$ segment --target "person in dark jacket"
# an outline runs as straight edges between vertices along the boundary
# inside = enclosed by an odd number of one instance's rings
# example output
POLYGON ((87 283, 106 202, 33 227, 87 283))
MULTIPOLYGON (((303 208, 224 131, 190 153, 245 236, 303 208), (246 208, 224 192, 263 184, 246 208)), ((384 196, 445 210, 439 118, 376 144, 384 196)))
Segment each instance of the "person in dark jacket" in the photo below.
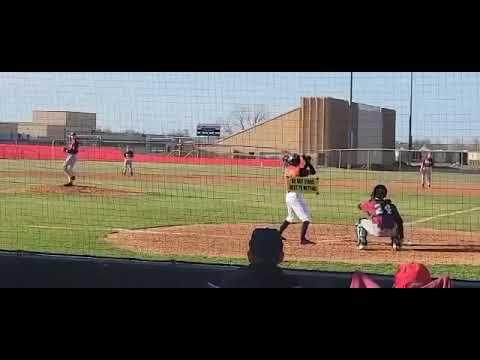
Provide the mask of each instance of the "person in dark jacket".
POLYGON ((240 269, 227 276, 220 287, 227 288, 291 288, 298 287, 296 279, 284 273, 282 269, 278 266, 283 260, 284 256, 283 247, 283 242, 280 233, 274 229, 258 229, 253 232, 249 245, 249 249, 247 255, 250 264, 248 268, 240 269))

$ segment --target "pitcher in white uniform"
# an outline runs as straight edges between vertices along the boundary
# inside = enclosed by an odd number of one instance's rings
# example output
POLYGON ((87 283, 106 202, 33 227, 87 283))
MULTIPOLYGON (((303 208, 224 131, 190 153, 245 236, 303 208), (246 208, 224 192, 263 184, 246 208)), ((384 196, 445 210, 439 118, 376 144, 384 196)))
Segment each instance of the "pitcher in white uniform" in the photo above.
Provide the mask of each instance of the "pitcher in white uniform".
POLYGON ((288 184, 290 179, 296 177, 301 177, 315 174, 315 170, 310 163, 310 158, 303 155, 293 154, 284 156, 285 174, 284 176, 285 180, 287 217, 280 227, 279 232, 282 234, 290 224, 294 222, 296 217, 302 222, 302 226, 300 238, 300 242, 302 245, 315 244, 315 243, 307 239, 306 235, 311 221, 310 211, 306 203, 302 192, 289 190, 288 184))
POLYGON ((70 133, 70 142, 68 147, 64 147, 64 151, 67 155, 66 159, 64 163, 63 168, 64 172, 68 179, 68 182, 63 186, 73 186, 73 182, 76 178, 73 171, 76 164, 79 150, 80 142, 79 144, 78 138, 75 132, 70 133))

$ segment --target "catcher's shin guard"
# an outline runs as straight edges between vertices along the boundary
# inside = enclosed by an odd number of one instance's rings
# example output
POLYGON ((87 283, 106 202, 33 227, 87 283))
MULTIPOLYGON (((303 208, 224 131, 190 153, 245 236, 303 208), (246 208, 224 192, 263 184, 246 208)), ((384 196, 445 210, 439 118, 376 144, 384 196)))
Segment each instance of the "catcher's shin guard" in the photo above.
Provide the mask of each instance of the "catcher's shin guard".
POLYGON ((402 241, 400 237, 400 236, 397 235, 391 238, 391 246, 395 249, 393 250, 398 250, 400 249, 402 245, 402 241))
POLYGON ((368 234, 366 230, 358 223, 356 224, 357 243, 358 246, 362 245, 365 246, 367 245, 367 236, 368 234))

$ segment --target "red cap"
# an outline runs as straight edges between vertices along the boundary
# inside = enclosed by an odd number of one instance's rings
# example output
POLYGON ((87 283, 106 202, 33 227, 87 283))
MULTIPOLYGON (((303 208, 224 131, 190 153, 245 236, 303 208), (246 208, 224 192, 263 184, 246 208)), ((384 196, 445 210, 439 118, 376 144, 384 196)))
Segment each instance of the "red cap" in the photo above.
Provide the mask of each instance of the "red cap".
POLYGON ((395 276, 395 288, 415 288, 422 287, 426 285, 432 281, 432 279, 429 271, 424 265, 416 263, 411 263, 407 264, 401 264, 395 276))

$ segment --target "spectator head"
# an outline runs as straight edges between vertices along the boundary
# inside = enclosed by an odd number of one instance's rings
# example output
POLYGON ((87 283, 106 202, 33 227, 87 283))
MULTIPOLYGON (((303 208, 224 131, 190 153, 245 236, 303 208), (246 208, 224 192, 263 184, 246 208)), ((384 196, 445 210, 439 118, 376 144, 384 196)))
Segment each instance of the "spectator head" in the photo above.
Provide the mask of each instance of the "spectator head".
POLYGON ((405 264, 401 264, 395 276, 395 288, 420 288, 432 282, 432 279, 429 271, 423 264, 415 263, 409 263, 405 264))
POLYGON ((380 184, 376 186, 375 187, 372 192, 371 197, 372 199, 379 200, 384 200, 386 197, 388 192, 386 187, 384 185, 380 184))
POLYGON ((252 265, 266 265, 275 266, 281 263, 284 260, 283 243, 280 233, 273 231, 265 233, 257 232, 254 231, 249 244, 249 249, 247 254, 249 261, 252 265))

